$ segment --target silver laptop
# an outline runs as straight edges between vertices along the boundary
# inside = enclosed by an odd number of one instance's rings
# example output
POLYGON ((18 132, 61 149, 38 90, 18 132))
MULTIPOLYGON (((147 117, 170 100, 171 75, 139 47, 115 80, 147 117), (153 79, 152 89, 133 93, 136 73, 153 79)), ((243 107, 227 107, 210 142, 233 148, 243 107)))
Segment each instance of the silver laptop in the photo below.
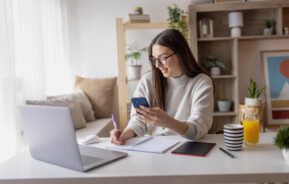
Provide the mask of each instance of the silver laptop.
POLYGON ((71 118, 69 109, 65 107, 39 106, 35 105, 25 105, 20 107, 20 112, 22 116, 24 132, 29 148, 31 156, 35 159, 83 172, 91 169, 111 162, 127 156, 127 153, 126 153, 87 146, 82 146, 77 144, 76 138, 71 118))

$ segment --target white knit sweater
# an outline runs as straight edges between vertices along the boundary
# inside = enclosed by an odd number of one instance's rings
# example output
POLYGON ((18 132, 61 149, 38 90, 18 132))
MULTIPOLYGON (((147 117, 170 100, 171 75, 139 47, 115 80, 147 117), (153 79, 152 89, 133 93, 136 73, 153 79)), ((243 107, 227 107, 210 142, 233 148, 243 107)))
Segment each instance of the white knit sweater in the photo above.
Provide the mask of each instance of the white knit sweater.
MULTIPOLYGON (((167 114, 177 120, 187 123, 189 128, 186 133, 182 136, 190 140, 203 138, 206 135, 212 124, 213 114, 214 101, 213 96, 213 84, 211 80, 207 75, 203 74, 199 74, 195 77, 191 78, 186 75, 181 76, 176 78, 171 77, 167 78, 168 84, 166 100, 166 110, 167 114)), ((176 134, 172 130, 165 128, 155 126, 150 124, 146 124, 139 121, 136 115, 130 117, 131 118, 128 124, 128 128, 132 129, 138 136, 142 136, 146 134, 155 135, 167 135, 176 134)), ((133 95, 133 97, 145 97, 148 101, 151 106, 152 99, 152 79, 151 72, 147 73, 141 78, 133 95)), ((136 111, 133 108, 132 106, 132 111, 136 111)))

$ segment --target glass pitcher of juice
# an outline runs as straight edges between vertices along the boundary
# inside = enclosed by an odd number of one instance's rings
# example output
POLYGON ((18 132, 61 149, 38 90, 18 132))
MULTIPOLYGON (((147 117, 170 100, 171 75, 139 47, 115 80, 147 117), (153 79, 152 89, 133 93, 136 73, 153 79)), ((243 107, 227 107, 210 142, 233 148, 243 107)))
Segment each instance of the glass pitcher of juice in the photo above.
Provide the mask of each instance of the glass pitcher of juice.
POLYGON ((257 147, 259 146, 260 124, 259 119, 259 115, 255 113, 244 113, 242 122, 244 130, 244 144, 245 148, 252 148, 257 147))

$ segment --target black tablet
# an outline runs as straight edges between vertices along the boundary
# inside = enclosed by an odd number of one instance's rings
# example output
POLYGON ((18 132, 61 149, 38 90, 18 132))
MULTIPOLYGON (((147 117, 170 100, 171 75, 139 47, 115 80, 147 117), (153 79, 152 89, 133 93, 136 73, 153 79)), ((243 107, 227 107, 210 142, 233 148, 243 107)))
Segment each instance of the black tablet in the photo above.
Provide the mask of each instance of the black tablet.
POLYGON ((177 148, 170 153, 177 154, 185 155, 198 156, 205 157, 210 150, 217 144, 215 143, 199 142, 187 141, 177 148))

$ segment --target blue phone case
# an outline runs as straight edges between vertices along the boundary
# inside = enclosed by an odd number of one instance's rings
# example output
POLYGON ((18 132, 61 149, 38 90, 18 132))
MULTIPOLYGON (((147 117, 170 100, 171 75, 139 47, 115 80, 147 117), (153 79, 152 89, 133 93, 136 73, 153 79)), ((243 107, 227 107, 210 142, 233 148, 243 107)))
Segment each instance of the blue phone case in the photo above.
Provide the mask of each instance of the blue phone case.
POLYGON ((138 97, 140 98, 132 98, 131 101, 134 107, 135 108, 139 108, 141 104, 142 105, 146 107, 150 107, 149 106, 147 99, 143 97, 138 97))

